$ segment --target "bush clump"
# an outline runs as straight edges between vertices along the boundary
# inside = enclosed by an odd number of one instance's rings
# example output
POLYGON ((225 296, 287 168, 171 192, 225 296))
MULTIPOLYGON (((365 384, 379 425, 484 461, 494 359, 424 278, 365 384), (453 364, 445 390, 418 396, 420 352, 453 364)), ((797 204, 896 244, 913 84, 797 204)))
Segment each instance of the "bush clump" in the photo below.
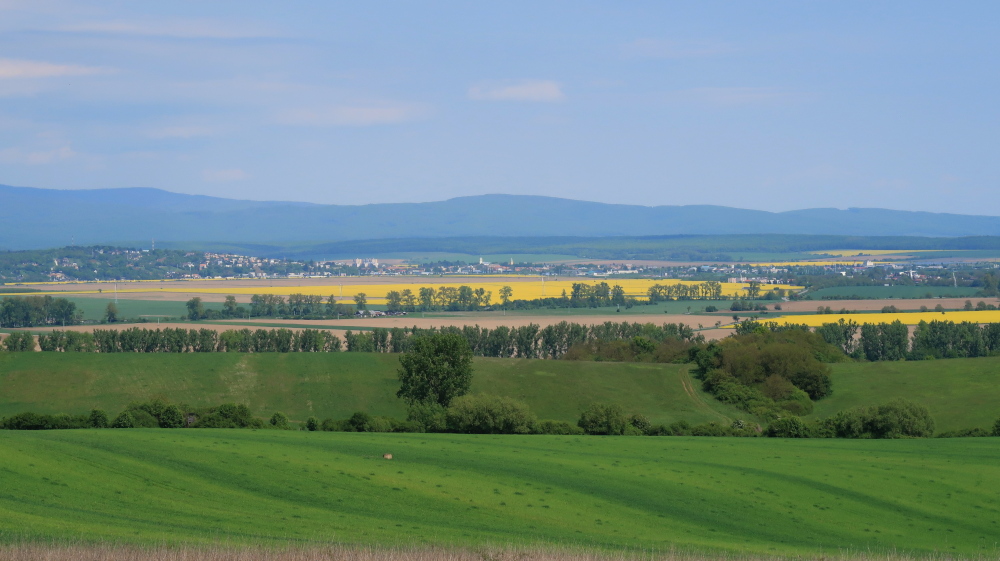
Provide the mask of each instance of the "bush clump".
POLYGON ((597 435, 624 435, 629 433, 640 434, 630 423, 628 418, 621 406, 613 404, 593 404, 583 411, 577 424, 586 434, 597 435))
POLYGON ((220 405, 209 410, 209 412, 199 418, 193 426, 197 428, 263 428, 264 424, 263 420, 253 416, 248 406, 244 404, 234 404, 230 403, 220 405))
POLYGON ((537 423, 535 429, 536 434, 549 435, 580 435, 584 434, 583 429, 566 421, 543 420, 537 423))
POLYGON ((528 434, 534 432, 537 419, 525 403, 506 397, 501 397, 483 394, 462 396, 455 399, 447 411, 447 426, 450 431, 461 433, 482 434, 528 434))
POLYGON ((933 435, 935 424, 927 408, 901 398, 880 405, 856 408, 852 410, 840 412, 824 421, 833 436, 841 438, 860 438, 883 439, 929 437, 933 435))
POLYGON ((766 436, 780 438, 807 438, 811 436, 811 432, 809 426, 803 421, 797 417, 791 416, 777 419, 768 426, 765 432, 766 436))

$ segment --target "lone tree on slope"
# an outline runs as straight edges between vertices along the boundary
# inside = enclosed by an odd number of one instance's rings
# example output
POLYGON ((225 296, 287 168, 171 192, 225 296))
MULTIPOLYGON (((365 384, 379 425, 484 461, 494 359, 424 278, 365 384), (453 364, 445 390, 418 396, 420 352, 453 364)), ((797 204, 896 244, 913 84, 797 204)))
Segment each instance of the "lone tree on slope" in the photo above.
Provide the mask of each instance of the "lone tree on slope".
POLYGON ((410 350, 401 356, 398 376, 401 383, 397 396, 404 399, 411 405, 416 403, 429 404, 435 403, 447 407, 453 399, 467 393, 470 387, 472 378, 472 353, 467 341, 459 335, 450 333, 436 333, 431 335, 416 337, 412 341, 410 350))

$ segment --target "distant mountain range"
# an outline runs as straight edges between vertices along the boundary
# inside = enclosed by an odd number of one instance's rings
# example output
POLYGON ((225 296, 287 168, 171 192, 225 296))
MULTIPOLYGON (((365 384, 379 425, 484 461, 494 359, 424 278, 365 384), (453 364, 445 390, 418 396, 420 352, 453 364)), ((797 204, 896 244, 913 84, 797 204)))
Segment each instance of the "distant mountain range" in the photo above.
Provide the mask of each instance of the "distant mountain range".
POLYGON ((200 242, 253 244, 476 236, 549 236, 573 237, 761 234, 791 234, 873 236, 1000 236, 1000 217, 858 208, 845 210, 820 208, 775 213, 706 205, 676 206, 648 206, 596 203, 540 196, 492 195, 461 197, 439 202, 356 205, 324 205, 304 203, 243 201, 204 196, 179 194, 151 188, 60 190, 0 186, 0 249, 27 249, 70 245, 134 243, 154 239, 160 242, 200 242))

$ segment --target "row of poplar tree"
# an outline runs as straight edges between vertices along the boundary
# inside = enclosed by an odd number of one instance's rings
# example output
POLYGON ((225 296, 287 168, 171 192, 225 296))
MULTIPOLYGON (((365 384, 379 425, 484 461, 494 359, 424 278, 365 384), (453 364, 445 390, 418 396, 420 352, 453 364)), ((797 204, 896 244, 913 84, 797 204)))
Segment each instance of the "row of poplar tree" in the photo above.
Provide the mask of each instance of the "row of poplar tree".
MULTIPOLYGON (((628 341, 638 337, 657 343, 672 339, 697 344, 703 338, 686 325, 668 323, 661 325, 621 322, 609 322, 593 325, 562 322, 542 328, 536 324, 514 327, 501 326, 493 329, 476 326, 429 328, 378 328, 365 332, 346 331, 342 339, 328 330, 248 329, 225 330, 168 328, 160 329, 132 328, 121 330, 95 330, 91 333, 57 330, 39 336, 38 344, 42 351, 56 352, 141 353, 243 352, 368 352, 399 353, 408 351, 414 337, 436 333, 454 333, 466 340, 475 356, 505 358, 559 358, 575 345, 592 342, 628 341)), ((32 350, 26 346, 15 350, 32 350)))

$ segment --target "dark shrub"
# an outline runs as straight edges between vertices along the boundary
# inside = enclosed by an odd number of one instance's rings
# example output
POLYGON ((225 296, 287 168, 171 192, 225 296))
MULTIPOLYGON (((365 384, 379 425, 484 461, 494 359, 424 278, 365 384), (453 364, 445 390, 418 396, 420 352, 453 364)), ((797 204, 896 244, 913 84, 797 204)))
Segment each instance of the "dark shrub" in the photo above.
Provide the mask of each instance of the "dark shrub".
POLYGON ((103 410, 97 409, 93 409, 88 418, 88 425, 92 428, 108 428, 110 423, 107 414, 103 410))
POLYGON ((146 411, 141 409, 128 410, 133 419, 133 428, 158 428, 159 424, 158 419, 146 411))
POLYGON ((647 434, 652 425, 649 420, 644 416, 639 414, 635 414, 630 417, 629 421, 630 425, 636 429, 643 434, 647 434))
POLYGON ((887 438, 928 437, 934 434, 934 422, 926 408, 903 399, 897 399, 881 405, 857 408, 852 410, 838 413, 828 420, 836 436, 843 438, 887 438))
POLYGON ((130 411, 126 410, 121 413, 116 417, 112 423, 111 428, 135 428, 135 421, 130 411))
POLYGON ((194 426, 198 428, 263 428, 263 421, 254 417, 246 404, 229 404, 223 404, 210 410, 209 413, 200 417, 194 426))
POLYGON ((792 416, 778 419, 772 422, 767 428, 765 433, 767 437, 788 438, 806 438, 810 437, 810 430, 807 424, 797 417, 792 416))
POLYGON ((580 435, 585 432, 580 428, 564 421, 544 420, 537 423, 535 431, 537 434, 550 435, 580 435))
POLYGON ((445 432, 447 429, 447 408, 437 403, 414 403, 408 408, 407 421, 415 423, 421 426, 421 430, 416 432, 432 432, 430 433, 445 432))
POLYGON ((314 416, 310 416, 307 420, 305 426, 308 431, 314 431, 318 430, 319 426, 319 422, 314 416))
POLYGON ((368 425, 367 432, 379 432, 384 433, 389 432, 393 432, 397 423, 391 418, 379 416, 371 417, 371 421, 368 425))
POLYGON ((978 428, 963 429, 936 434, 936 438, 953 438, 976 437, 987 437, 992 436, 990 432, 984 429, 976 427, 978 428))
POLYGON ((275 428, 284 429, 288 428, 288 418, 284 413, 280 412, 276 412, 270 417, 269 424, 275 428))
POLYGON ((347 422, 350 427, 350 430, 356 432, 369 432, 373 420, 372 416, 364 412, 355 412, 347 422))
POLYGON ((182 428, 185 424, 185 416, 177 406, 173 405, 168 405, 163 410, 159 418, 159 426, 162 428, 182 428))
POLYGON ((577 424, 586 434, 603 435, 624 435, 630 426, 628 419, 620 406, 612 404, 593 404, 583 412, 577 424))
POLYGON ((347 432, 352 430, 347 420, 335 420, 331 418, 328 418, 323 420, 320 426, 320 430, 327 431, 347 432))
POLYGON ((449 430, 461 433, 484 434, 528 434, 533 432, 536 418, 525 403, 510 398, 480 394, 457 397, 447 411, 447 425, 449 430))

